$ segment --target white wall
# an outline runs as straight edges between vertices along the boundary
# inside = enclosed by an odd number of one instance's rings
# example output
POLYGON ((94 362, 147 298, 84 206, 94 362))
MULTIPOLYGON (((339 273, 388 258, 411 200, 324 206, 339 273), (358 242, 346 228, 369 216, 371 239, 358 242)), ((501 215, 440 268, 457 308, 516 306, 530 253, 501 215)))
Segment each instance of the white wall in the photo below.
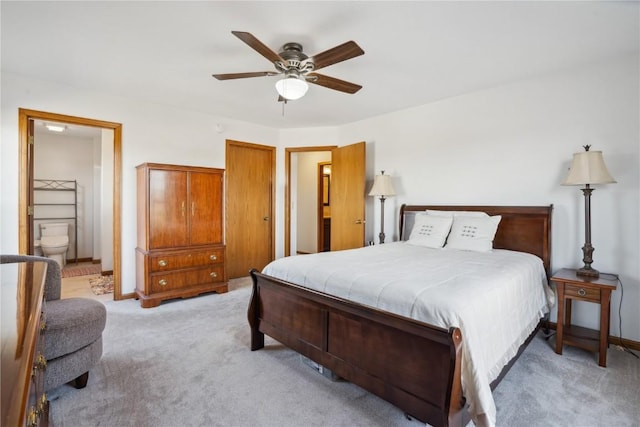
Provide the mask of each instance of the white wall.
MULTIPOLYGON (((583 199, 578 187, 560 187, 574 152, 580 151, 583 144, 592 144, 594 150, 602 150, 610 172, 619 181, 616 185, 598 186, 592 198, 592 241, 595 248, 594 267, 604 272, 618 272, 624 284, 624 303, 622 307, 623 337, 640 341, 640 201, 639 58, 635 56, 485 90, 335 128, 275 130, 171 108, 66 88, 14 76, 2 75, 2 224, 1 250, 6 253, 17 250, 17 109, 21 107, 119 122, 123 123, 123 291, 133 291, 135 234, 135 165, 147 161, 224 167, 224 138, 278 146, 276 192, 276 255, 282 257, 284 244, 284 147, 349 144, 367 140, 367 175, 370 181, 382 168, 393 177, 397 196, 386 201, 385 230, 388 241, 397 238, 398 208, 403 203, 554 205, 552 268, 580 267, 583 232, 583 199), (215 123, 223 123, 225 130, 221 135, 215 132, 215 123)), ((595 304, 575 304, 574 321, 581 326, 596 327, 599 317, 595 304)), ((367 240, 375 240, 379 226, 379 206, 373 198, 367 198, 367 240)), ((620 289, 613 293, 611 334, 619 335, 617 312, 621 294, 620 289)))
MULTIPOLYGON (((592 196, 592 242, 595 249, 593 267, 601 271, 618 273, 623 283, 622 329, 624 337, 640 340, 640 181, 639 78, 638 56, 633 56, 603 64, 567 71, 453 98, 344 126, 340 130, 340 145, 359 140, 367 140, 368 176, 372 177, 382 169, 393 176, 397 196, 386 201, 385 230, 393 230, 392 238, 398 238, 398 209, 402 203, 528 205, 553 205, 552 268, 582 267, 581 247, 584 242, 584 199, 578 187, 564 187, 559 184, 566 174, 574 152, 582 151, 582 145, 591 144, 593 150, 602 150, 609 170, 618 184, 597 186, 592 196)), ((578 324, 595 328, 598 324, 598 307, 594 304, 574 303, 574 318, 578 324)), ((611 334, 619 335, 618 307, 622 293, 620 287, 612 296, 611 334)), ((372 237, 379 226, 379 204, 375 210, 368 209, 367 235, 372 237)))
POLYGON ((224 168, 225 138, 267 145, 276 146, 278 134, 276 130, 247 123, 174 108, 169 106, 143 102, 55 84, 3 72, 1 76, 1 124, 0 177, 1 225, 0 248, 1 253, 18 253, 18 109, 22 108, 101 120, 122 123, 122 210, 121 214, 122 270, 122 291, 126 294, 135 290, 136 202, 135 166, 144 162, 153 162, 224 168), (221 124, 223 131, 218 134, 216 124, 221 124))
MULTIPOLYGON (((564 187, 559 184, 567 173, 573 153, 583 150, 582 145, 591 144, 593 150, 603 150, 605 162, 618 184, 598 186, 592 197, 592 242, 595 248, 593 267, 601 271, 618 273, 624 285, 624 300, 622 306, 622 336, 640 341, 640 197, 639 58, 635 55, 603 63, 557 73, 448 99, 338 127, 338 139, 332 139, 333 129, 320 135, 316 129, 288 131, 281 135, 282 146, 318 145, 345 145, 364 140, 367 144, 367 191, 380 170, 392 176, 397 195, 385 202, 385 232, 388 241, 398 239, 398 211, 402 203, 424 204, 554 205, 552 224, 552 268, 581 267, 584 238, 584 200, 579 187, 564 187)), ((594 304, 574 303, 574 323, 597 329, 600 309, 594 304)), ((380 204, 370 196, 367 203, 367 223, 366 240, 376 241, 380 225, 380 204)), ((612 295, 611 334, 620 335, 618 309, 622 293, 620 287, 612 295)))

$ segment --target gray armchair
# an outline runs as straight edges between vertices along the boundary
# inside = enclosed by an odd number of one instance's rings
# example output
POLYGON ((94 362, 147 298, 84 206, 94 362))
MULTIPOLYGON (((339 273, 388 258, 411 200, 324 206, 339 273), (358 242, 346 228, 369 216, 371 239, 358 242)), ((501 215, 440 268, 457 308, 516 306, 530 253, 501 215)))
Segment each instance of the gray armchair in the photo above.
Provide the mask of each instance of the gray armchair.
POLYGON ((46 328, 44 333, 46 366, 44 377, 44 387, 45 391, 52 389, 62 384, 69 383, 77 388, 84 388, 87 383, 89 371, 100 359, 102 355, 102 334, 106 321, 106 310, 103 304, 95 300, 84 298, 73 298, 61 299, 61 274, 59 265, 55 260, 43 257, 23 255, 0 255, 0 263, 7 263, 33 261, 42 261, 47 262, 47 272, 45 280, 45 301, 44 308, 46 323, 46 328))

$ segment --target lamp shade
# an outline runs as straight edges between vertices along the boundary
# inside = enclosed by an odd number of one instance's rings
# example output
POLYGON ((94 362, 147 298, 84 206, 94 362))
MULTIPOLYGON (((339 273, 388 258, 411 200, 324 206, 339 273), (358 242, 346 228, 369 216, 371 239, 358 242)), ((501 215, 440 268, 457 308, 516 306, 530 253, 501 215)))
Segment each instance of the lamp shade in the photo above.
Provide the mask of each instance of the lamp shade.
POLYGON ((382 196, 386 197, 396 195, 391 181, 391 176, 385 175, 383 170, 382 175, 377 175, 375 178, 374 183, 369 193, 369 196, 382 196))
POLYGON ((308 84, 302 79, 293 76, 289 76, 284 78, 277 81, 275 85, 277 91, 280 96, 288 100, 296 100, 304 96, 308 89, 308 84))
POLYGON ((608 171, 603 159, 602 151, 590 151, 588 150, 574 154, 572 164, 568 175, 562 183, 562 185, 573 185, 600 184, 617 183, 608 171))

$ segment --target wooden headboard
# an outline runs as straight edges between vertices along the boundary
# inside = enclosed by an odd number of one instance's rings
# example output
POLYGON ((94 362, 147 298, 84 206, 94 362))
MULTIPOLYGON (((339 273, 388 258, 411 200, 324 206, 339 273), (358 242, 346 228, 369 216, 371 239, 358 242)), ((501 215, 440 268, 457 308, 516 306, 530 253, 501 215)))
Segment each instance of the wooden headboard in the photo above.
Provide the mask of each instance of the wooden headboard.
POLYGON ((403 204, 400 210, 400 240, 406 240, 414 219, 415 214, 427 210, 468 211, 479 211, 484 212, 491 216, 498 215, 502 216, 493 244, 495 249, 505 249, 530 253, 540 257, 543 261, 547 276, 551 278, 551 220, 553 205, 545 206, 462 206, 407 205, 403 204))

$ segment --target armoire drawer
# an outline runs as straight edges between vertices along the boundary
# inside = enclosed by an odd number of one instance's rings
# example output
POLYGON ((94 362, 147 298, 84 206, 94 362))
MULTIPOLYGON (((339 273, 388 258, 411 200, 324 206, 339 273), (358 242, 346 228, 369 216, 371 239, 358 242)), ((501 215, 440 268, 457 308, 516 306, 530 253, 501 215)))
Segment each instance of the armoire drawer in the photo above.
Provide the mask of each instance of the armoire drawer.
POLYGON ((224 262, 224 248, 213 248, 206 250, 189 251, 181 253, 161 254, 153 255, 149 256, 149 268, 151 272, 166 271, 201 266, 217 264, 224 262))
POLYGON ((160 292, 177 289, 183 289, 192 286, 210 283, 224 282, 224 265, 214 265, 201 268, 171 272, 163 272, 155 273, 150 275, 150 289, 151 293, 160 292))

